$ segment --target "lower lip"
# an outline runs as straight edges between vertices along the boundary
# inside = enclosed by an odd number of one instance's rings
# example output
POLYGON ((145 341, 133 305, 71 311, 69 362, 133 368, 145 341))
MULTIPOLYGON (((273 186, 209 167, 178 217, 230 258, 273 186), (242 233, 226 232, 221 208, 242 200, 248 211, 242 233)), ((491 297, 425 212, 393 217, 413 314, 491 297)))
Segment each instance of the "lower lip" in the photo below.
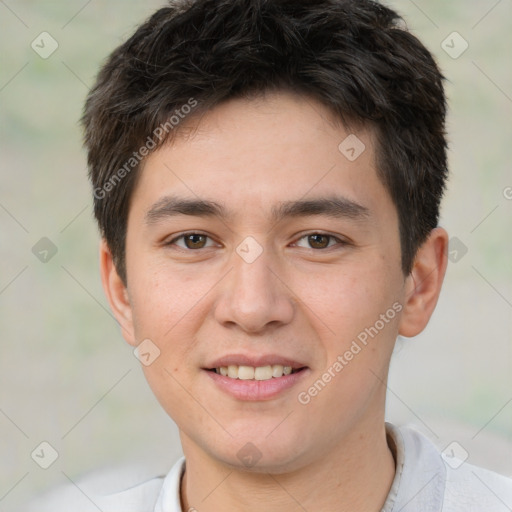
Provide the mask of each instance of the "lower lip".
POLYGON ((212 371, 203 370, 215 383, 220 389, 237 399, 249 401, 258 401, 269 400, 277 396, 288 389, 292 387, 305 377, 305 375, 309 373, 309 369, 305 368, 295 373, 276 378, 265 380, 249 380, 235 379, 218 374, 212 371))

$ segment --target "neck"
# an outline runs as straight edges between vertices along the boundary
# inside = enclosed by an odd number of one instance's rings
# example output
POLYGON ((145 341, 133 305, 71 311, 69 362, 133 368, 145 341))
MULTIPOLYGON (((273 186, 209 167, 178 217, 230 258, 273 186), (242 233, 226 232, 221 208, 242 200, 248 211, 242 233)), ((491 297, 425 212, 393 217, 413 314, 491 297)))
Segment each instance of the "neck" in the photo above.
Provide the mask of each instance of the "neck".
POLYGON ((266 512, 289 512, 303 510, 352 512, 354 510, 381 511, 395 475, 395 462, 387 441, 383 417, 364 426, 359 424, 344 436, 338 444, 322 456, 317 456, 314 461, 290 472, 274 474, 270 472, 257 473, 228 466, 209 456, 181 431, 183 447, 186 459, 186 471, 181 484, 182 511, 197 510, 203 512, 212 512, 220 510, 224 512, 256 512, 262 510, 262 502, 266 512))

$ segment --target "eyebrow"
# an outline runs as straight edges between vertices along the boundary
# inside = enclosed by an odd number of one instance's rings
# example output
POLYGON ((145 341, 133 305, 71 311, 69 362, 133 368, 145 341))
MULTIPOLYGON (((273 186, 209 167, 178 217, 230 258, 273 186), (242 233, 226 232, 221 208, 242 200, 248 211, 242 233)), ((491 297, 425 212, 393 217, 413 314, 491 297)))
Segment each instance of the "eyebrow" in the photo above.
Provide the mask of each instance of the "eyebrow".
MULTIPOLYGON (((273 206, 271 212, 273 221, 278 222, 286 218, 294 218, 321 215, 336 218, 344 218, 358 221, 367 219, 370 215, 370 209, 343 196, 329 196, 306 200, 287 201, 273 206)), ((145 223, 151 225, 168 218, 180 215, 203 217, 217 217, 226 220, 233 216, 224 206, 214 201, 198 199, 190 199, 173 196, 165 196, 159 200, 146 211, 145 218, 145 223)))

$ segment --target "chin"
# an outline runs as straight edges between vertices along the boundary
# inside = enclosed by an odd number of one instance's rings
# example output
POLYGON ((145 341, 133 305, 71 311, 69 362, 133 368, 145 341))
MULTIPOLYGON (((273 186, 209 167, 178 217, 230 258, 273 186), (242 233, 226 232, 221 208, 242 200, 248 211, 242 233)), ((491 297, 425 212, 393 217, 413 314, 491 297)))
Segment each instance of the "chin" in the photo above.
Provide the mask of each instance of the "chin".
POLYGON ((231 439, 223 449, 219 450, 219 445, 215 444, 210 452, 211 456, 226 465, 234 469, 255 473, 266 473, 277 474, 288 473, 299 469, 305 465, 307 457, 304 449, 303 442, 292 440, 292 436, 277 436, 273 439, 263 433, 261 436, 254 435, 250 437, 246 435, 239 438, 231 439))

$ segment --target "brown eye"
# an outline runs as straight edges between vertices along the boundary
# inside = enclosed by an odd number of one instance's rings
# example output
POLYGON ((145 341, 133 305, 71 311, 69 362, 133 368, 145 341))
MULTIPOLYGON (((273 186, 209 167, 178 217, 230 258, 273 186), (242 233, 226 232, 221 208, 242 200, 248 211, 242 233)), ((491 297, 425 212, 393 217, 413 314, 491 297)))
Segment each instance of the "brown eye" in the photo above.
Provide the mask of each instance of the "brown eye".
POLYGON ((309 235, 308 238, 308 242, 312 248, 319 249, 323 249, 328 247, 329 246, 329 242, 332 237, 331 237, 327 235, 317 234, 313 234, 315 235, 309 235))
POLYGON ((208 236, 200 233, 189 232, 176 237, 165 244, 165 245, 170 247, 174 246, 178 247, 183 250, 198 250, 206 248, 210 248, 216 246, 212 239, 208 236))
POLYGON ((321 233, 311 233, 311 234, 302 236, 296 243, 295 245, 308 249, 314 249, 318 250, 331 248, 335 246, 341 247, 347 244, 344 241, 332 235, 321 233))
POLYGON ((204 235, 198 234, 190 234, 183 237, 185 245, 188 249, 200 249, 206 246, 206 242, 208 237, 204 235))

